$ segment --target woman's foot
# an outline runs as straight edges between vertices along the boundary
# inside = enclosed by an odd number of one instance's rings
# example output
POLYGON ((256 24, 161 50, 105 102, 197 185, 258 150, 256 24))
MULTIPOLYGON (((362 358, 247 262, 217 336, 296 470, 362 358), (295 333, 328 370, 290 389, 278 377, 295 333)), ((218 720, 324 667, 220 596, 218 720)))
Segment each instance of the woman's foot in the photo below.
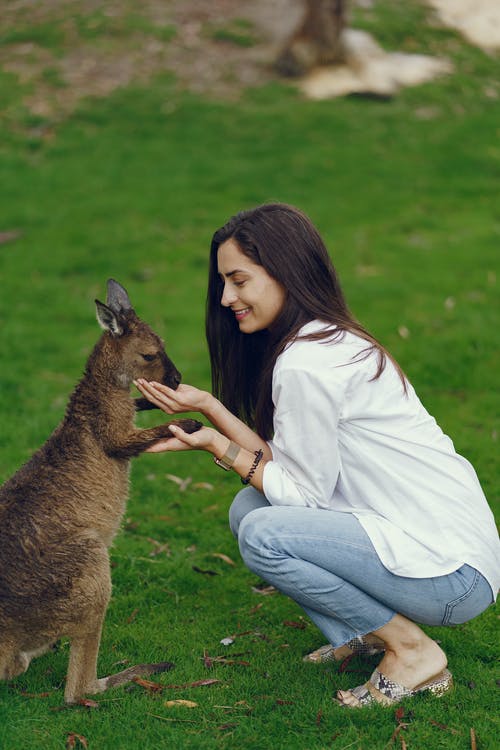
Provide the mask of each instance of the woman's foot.
POLYGON ((330 661, 341 661, 354 654, 368 658, 384 651, 384 642, 371 634, 366 635, 356 638, 339 647, 335 648, 330 644, 326 644, 303 657, 303 662, 324 663, 330 661))
POLYGON ((384 705, 392 705, 407 697, 412 697, 420 693, 429 692, 436 696, 440 696, 449 691, 453 685, 452 676, 448 669, 444 669, 440 673, 411 689, 390 680, 378 670, 374 671, 368 682, 349 691, 339 691, 338 696, 332 700, 345 707, 357 708, 376 703, 384 705), (339 695, 349 693, 350 701, 344 700, 339 695))
MULTIPOLYGON (((376 632, 385 642, 385 653, 370 683, 366 683, 366 687, 375 701, 385 703, 393 701, 392 695, 397 694, 398 690, 389 689, 384 691, 384 684, 397 685, 400 693, 406 689, 407 695, 425 686, 436 678, 438 687, 441 693, 451 685, 451 674, 445 670, 447 663, 446 655, 437 643, 430 638, 414 623, 397 614, 387 625, 376 632), (376 674, 382 677, 381 682, 376 674)), ((345 706, 356 707, 362 704, 362 686, 354 690, 338 691, 336 700, 345 706)), ((404 693, 398 696, 403 697, 404 693)))

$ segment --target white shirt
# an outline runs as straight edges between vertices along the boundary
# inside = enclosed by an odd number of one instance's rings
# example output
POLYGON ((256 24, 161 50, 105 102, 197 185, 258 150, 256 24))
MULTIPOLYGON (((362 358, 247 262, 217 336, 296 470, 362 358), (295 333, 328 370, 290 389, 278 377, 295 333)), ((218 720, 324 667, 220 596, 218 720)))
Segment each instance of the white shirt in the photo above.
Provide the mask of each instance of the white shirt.
MULTIPOLYGON (((392 572, 400 576, 425 578, 448 574, 467 563, 483 574, 490 584, 495 596, 500 584, 500 545, 493 517, 471 463, 455 452, 453 444, 425 409, 409 383, 405 394, 398 373, 389 358, 380 378, 372 380, 377 368, 377 352, 358 356, 370 343, 348 332, 341 339, 326 341, 293 341, 277 359, 273 374, 274 436, 269 443, 273 458, 264 467, 263 492, 271 505, 304 506, 354 513, 368 534, 383 564, 392 572)), ((326 324, 315 320, 302 328, 298 336, 320 330, 326 324)))

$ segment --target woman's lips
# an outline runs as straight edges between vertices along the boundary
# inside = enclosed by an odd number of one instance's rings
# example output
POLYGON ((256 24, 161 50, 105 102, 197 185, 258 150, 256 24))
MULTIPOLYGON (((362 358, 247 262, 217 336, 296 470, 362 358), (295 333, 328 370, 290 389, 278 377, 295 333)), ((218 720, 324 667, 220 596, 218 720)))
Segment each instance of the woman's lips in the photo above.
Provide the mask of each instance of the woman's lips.
POLYGON ((233 311, 237 320, 239 321, 243 319, 250 312, 251 308, 248 308, 250 307, 242 309, 233 311))

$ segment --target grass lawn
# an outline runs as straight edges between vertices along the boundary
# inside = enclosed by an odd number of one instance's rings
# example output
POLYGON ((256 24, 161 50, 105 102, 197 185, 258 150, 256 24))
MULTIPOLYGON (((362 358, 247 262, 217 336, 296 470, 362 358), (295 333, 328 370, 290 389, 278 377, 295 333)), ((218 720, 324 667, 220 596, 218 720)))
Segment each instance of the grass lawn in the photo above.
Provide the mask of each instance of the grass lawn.
MULTIPOLYGON (((0 69, 4 113, 0 121, 0 234, 0 241, 0 482, 10 476, 55 427, 97 335, 93 299, 104 296, 106 278, 113 276, 126 286, 138 313, 165 337, 169 354, 190 383, 209 389, 209 366, 203 331, 208 247, 213 231, 238 209, 274 199, 297 204, 309 214, 325 237, 355 315, 395 354, 429 410, 476 469, 497 517, 500 511, 498 471, 499 271, 500 220, 499 171, 500 89, 494 79, 495 61, 446 30, 432 27, 417 2, 401 3, 383 1, 357 19, 390 49, 442 53, 455 63, 455 74, 403 92, 391 102, 357 97, 323 102, 306 102, 290 87, 273 82, 247 91, 237 102, 197 96, 182 91, 171 76, 156 76, 148 85, 124 87, 105 99, 84 101, 68 118, 56 123, 29 113, 21 102, 30 86, 0 69)), ((133 464, 131 495, 124 524, 112 551, 113 597, 106 617, 99 662, 100 676, 121 669, 124 663, 172 660, 176 668, 156 678, 164 690, 154 692, 136 684, 97 696, 98 708, 61 708, 69 644, 33 663, 26 674, 0 687, 0 747, 4 750, 47 750, 86 746, 91 750, 146 748, 348 749, 421 748, 454 750, 472 748, 471 727, 479 750, 498 748, 498 611, 492 609, 471 623, 454 629, 427 629, 446 649, 457 687, 442 699, 423 698, 404 705, 404 713, 382 708, 350 713, 331 704, 332 692, 364 682, 373 667, 354 660, 347 667, 302 665, 302 655, 322 643, 322 636, 293 603, 281 595, 261 593, 258 580, 244 567, 226 521, 230 501, 240 486, 236 476, 223 474, 203 453, 140 457, 133 464), (197 706, 165 705, 171 700, 193 701, 197 706), (199 680, 217 680, 208 686, 188 687, 199 680)), ((57 50, 65 38, 48 26, 36 38, 57 50)), ((159 415, 141 414, 140 424, 155 424, 159 415)), ((30 39, 30 29, 22 28, 18 38, 30 39)))

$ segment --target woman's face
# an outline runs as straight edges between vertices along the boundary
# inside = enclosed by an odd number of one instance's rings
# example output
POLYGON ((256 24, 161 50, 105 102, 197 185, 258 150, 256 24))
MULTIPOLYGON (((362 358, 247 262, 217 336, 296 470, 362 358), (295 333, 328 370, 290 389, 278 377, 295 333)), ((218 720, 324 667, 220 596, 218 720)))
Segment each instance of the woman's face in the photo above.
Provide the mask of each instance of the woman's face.
POLYGON ((252 333, 269 328, 282 310, 286 295, 283 286, 269 275, 263 266, 256 264, 242 252, 237 242, 233 239, 229 239, 220 245, 218 251, 218 271, 224 285, 221 301, 222 306, 232 309, 240 329, 244 333, 252 333))

